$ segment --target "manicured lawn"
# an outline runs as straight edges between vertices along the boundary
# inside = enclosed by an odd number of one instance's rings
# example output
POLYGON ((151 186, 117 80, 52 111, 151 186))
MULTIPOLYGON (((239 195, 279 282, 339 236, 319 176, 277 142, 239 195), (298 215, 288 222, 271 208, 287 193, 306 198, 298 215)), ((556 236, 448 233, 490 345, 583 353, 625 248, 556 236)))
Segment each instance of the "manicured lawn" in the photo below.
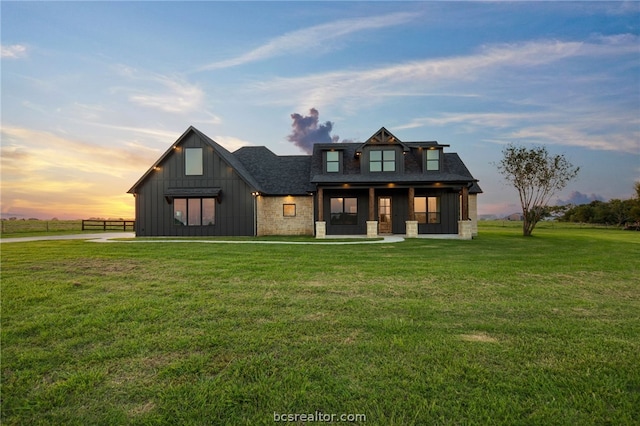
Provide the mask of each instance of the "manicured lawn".
POLYGON ((547 224, 536 229, 532 238, 521 238, 517 225, 481 224, 480 237, 472 241, 440 240, 412 240, 396 244, 346 245, 187 244, 183 243, 146 244, 63 241, 2 244, 1 303, 2 424, 232 424, 274 424, 274 413, 366 414, 366 425, 459 424, 640 424, 640 233, 547 224))

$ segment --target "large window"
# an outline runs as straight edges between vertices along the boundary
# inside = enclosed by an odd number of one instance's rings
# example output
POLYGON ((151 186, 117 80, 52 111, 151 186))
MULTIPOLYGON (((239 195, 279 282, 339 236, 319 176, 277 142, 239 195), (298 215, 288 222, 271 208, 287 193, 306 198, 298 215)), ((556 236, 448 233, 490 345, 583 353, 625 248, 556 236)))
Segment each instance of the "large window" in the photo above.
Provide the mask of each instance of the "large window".
POLYGON ((436 149, 431 149, 426 151, 426 171, 438 171, 440 168, 440 150, 436 149))
POLYGON ((333 225, 357 225, 357 198, 331 198, 330 202, 331 208, 331 216, 330 223, 333 225))
POLYGON ((185 175, 203 175, 203 152, 202 148, 187 148, 184 150, 185 156, 185 175))
POLYGON ((340 156, 338 151, 326 151, 326 172, 331 173, 340 171, 340 156))
POLYGON ((396 160, 395 162, 396 152, 393 150, 372 150, 369 154, 369 166, 370 172, 392 172, 396 170, 396 160))
POLYGON ((215 198, 177 198, 173 200, 174 212, 174 225, 189 226, 215 225, 215 198))
POLYGON ((415 218, 419 223, 440 224, 440 197, 414 197, 414 208, 415 218))

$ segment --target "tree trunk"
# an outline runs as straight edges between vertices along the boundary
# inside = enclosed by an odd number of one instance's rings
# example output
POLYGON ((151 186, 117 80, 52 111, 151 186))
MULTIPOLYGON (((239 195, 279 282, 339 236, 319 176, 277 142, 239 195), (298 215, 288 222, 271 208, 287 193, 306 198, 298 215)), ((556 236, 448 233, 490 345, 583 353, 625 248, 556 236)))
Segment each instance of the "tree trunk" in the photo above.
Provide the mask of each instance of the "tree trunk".
POLYGON ((528 237, 532 235, 532 232, 537 222, 537 218, 533 212, 525 209, 523 212, 523 236, 528 237))

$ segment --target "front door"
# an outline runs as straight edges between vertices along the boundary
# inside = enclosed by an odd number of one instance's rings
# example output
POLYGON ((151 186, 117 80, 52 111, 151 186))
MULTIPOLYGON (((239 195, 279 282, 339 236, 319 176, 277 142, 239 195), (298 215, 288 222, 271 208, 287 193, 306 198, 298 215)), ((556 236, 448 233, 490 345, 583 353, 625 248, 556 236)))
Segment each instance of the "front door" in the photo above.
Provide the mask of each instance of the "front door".
POLYGON ((392 233, 391 206, 391 197, 379 197, 378 204, 378 210, 379 234, 392 233))

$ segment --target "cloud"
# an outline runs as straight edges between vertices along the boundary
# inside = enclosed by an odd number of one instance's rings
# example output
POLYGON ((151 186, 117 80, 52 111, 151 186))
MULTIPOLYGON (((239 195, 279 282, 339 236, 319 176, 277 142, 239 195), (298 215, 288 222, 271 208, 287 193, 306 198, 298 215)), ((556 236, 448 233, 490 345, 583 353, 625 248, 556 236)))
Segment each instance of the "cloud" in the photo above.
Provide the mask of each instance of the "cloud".
POLYGON ((593 201, 604 201, 605 199, 601 195, 593 194, 590 195, 584 194, 578 191, 573 191, 566 200, 557 199, 555 204, 560 206, 572 204, 573 205, 577 205, 588 204, 593 201))
POLYGON ((275 38, 264 44, 244 54, 227 60, 211 63, 200 68, 199 71, 227 68, 290 54, 302 53, 314 49, 327 48, 327 44, 340 38, 357 32, 401 25, 406 23, 421 15, 414 13, 400 12, 385 15, 341 20, 290 32, 275 38))
POLYGON ((11 126, 3 126, 1 130, 3 142, 1 149, 3 183, 32 175, 43 176, 43 181, 60 182, 58 177, 62 176, 86 173, 121 178, 133 170, 143 169, 153 162, 155 156, 148 152, 141 154, 138 150, 122 148, 114 146, 106 147, 83 141, 69 139, 50 132, 11 126))
POLYGON ((11 45, 0 45, 0 57, 3 59, 17 59, 21 58, 26 57, 27 53, 27 46, 19 44, 15 44, 11 45))
POLYGON ((156 87, 152 90, 141 90, 129 96, 129 100, 133 103, 142 106, 152 108, 171 113, 188 113, 196 110, 202 107, 205 96, 204 91, 197 86, 178 79, 174 79, 162 76, 158 76, 150 79, 150 83, 155 83, 156 87))
POLYGON ((327 72, 292 78, 281 78, 253 84, 252 90, 265 95, 263 103, 294 103, 319 107, 338 105, 346 111, 362 111, 362 104, 371 108, 393 96, 404 100, 411 96, 435 96, 448 99, 438 103, 446 106, 426 117, 415 117, 393 129, 403 129, 431 126, 456 126, 455 131, 469 133, 484 131, 485 140, 501 143, 517 141, 587 147, 591 149, 638 153, 640 136, 637 103, 631 104, 620 87, 621 74, 635 65, 640 37, 628 33, 604 37, 594 36, 588 42, 545 40, 514 44, 487 45, 470 55, 424 59, 370 69, 327 72), (597 66, 604 63, 618 63, 617 71, 597 69, 583 64, 585 58, 597 66), (482 104, 483 113, 463 111, 482 104), (446 113, 451 106, 460 113, 446 113), (558 86, 559 78, 567 83, 558 86))
POLYGON ((184 114, 202 110, 205 99, 205 92, 197 85, 189 82, 179 76, 169 76, 151 72, 142 71, 125 65, 119 64, 112 67, 117 76, 128 82, 135 82, 137 87, 118 86, 111 88, 111 93, 127 92, 127 100, 135 105, 171 113, 179 113, 184 114))
POLYGON ((338 142, 339 136, 331 136, 331 132, 333 127, 333 123, 328 121, 323 124, 319 124, 319 113, 317 109, 311 108, 307 117, 297 113, 291 114, 293 132, 288 136, 288 140, 308 154, 313 153, 313 145, 317 143, 333 143, 338 142))
POLYGON ((106 147, 87 141, 73 139, 50 132, 13 126, 3 126, 1 130, 3 143, 0 149, 0 157, 2 164, 2 215, 21 215, 44 218, 57 217, 75 218, 96 216, 109 217, 133 217, 133 200, 124 193, 128 188, 157 157, 158 153, 148 149, 142 149, 134 142, 120 146, 114 145, 106 147))
MULTIPOLYGON (((545 40, 514 44, 501 44, 482 47, 478 52, 465 56, 434 58, 413 61, 367 69, 328 72, 290 78, 279 78, 268 81, 257 82, 249 89, 264 92, 269 100, 276 99, 276 102, 285 102, 290 98, 292 93, 297 94, 300 102, 320 107, 341 102, 359 103, 364 100, 381 102, 385 98, 396 96, 403 96, 408 92, 419 93, 433 93, 437 90, 443 93, 442 84, 450 84, 453 90, 463 84, 470 86, 477 82, 495 78, 497 72, 525 69, 530 72, 536 67, 553 64, 566 59, 585 56, 600 57, 629 54, 637 54, 638 36, 629 36, 620 38, 608 38, 592 43, 568 41, 545 40)), ((463 94, 459 87, 455 93, 463 94)))

